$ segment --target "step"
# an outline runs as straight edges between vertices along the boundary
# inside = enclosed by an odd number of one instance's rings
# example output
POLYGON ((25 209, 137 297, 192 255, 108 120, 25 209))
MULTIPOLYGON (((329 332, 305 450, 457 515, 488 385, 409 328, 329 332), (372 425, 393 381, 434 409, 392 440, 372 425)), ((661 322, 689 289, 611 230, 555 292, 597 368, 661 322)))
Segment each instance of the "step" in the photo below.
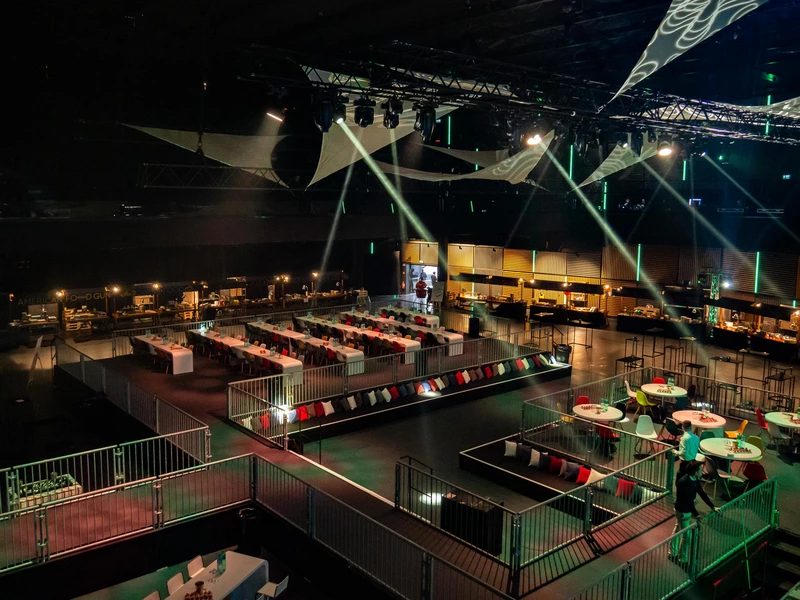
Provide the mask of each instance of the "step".
POLYGON ((786 557, 800 563, 800 547, 783 541, 778 541, 770 544, 770 548, 777 551, 779 553, 786 555, 786 557))
POLYGON ((800 566, 787 561, 780 560, 771 564, 772 568, 794 576, 795 577, 794 581, 800 580, 800 566))

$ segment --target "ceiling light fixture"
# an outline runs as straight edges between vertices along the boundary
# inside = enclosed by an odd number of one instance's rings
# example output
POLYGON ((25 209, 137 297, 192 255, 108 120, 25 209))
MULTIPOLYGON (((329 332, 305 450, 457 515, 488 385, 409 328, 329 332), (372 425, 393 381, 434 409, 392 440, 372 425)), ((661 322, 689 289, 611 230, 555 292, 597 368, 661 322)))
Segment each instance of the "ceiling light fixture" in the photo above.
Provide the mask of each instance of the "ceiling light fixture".
POLYGON ((658 143, 658 155, 662 157, 667 157, 672 155, 674 150, 672 142, 669 140, 661 138, 658 143))
POLYGON ((354 120, 357 125, 364 128, 374 123, 374 107, 376 106, 376 102, 365 97, 361 97, 354 101, 354 120))
POLYGON ((385 110, 383 123, 385 128, 390 129, 396 128, 399 124, 400 115, 402 114, 404 109, 402 101, 396 98, 394 98, 389 101, 382 103, 381 108, 385 110))
POLYGON ((531 146, 540 144, 542 140, 542 138, 540 134, 537 133, 532 136, 529 136, 526 141, 527 145, 531 146))
POLYGON ((429 142, 432 138, 436 120, 436 111, 434 106, 430 105, 420 105, 418 104, 414 107, 417 111, 416 119, 414 129, 418 131, 424 143, 429 142))

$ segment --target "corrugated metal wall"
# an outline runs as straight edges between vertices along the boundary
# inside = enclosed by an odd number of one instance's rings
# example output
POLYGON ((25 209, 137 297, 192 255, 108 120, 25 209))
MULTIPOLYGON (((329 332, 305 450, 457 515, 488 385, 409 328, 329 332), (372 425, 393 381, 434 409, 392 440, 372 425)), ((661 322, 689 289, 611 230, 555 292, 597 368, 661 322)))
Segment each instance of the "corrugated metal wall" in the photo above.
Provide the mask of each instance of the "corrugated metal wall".
POLYGON ((602 277, 605 282, 605 279, 630 282, 636 280, 636 265, 637 247, 634 245, 626 245, 625 247, 633 260, 632 264, 624 254, 616 246, 607 246, 602 249, 602 277))
POLYGON ((536 252, 535 265, 535 273, 553 274, 563 276, 567 274, 567 255, 563 253, 553 252, 543 252, 536 252))
POLYGON ((476 269, 488 269, 490 274, 500 274, 503 269, 503 248, 491 246, 476 246, 474 249, 474 268, 476 269))
POLYGON ((641 255, 641 269, 654 283, 672 284, 679 283, 678 275, 679 269, 679 260, 680 252, 679 248, 674 246, 654 245, 643 245, 641 255))
POLYGON ((533 272, 533 268, 532 264, 533 254, 532 250, 505 249, 503 257, 503 269, 506 271, 512 271, 529 274, 533 272))
POLYGON ((600 252, 582 252, 567 254, 566 272, 569 276, 595 278, 601 278, 601 262, 602 256, 600 252))
POLYGON ((728 248, 723 249, 722 266, 722 271, 731 277, 732 285, 733 289, 745 292, 750 292, 754 290, 755 282, 755 272, 756 254, 739 252, 728 248))
POLYGON ((797 256, 783 254, 762 252, 760 256, 759 289, 759 294, 773 295, 785 299, 794 299, 797 282, 797 256))
POLYGON ((722 267, 722 249, 718 248, 693 248, 681 247, 680 252, 678 270, 678 282, 681 283, 687 280, 691 285, 695 284, 698 273, 705 270, 720 270, 722 267))

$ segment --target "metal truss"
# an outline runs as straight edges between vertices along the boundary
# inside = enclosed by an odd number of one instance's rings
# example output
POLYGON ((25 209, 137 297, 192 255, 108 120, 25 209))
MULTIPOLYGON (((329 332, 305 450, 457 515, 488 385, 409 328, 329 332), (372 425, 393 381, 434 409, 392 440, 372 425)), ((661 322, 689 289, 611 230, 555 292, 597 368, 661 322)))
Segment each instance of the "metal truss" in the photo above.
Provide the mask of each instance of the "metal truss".
POLYGON ((139 186, 145 188, 163 188, 238 190, 249 190, 268 189, 278 191, 293 191, 282 185, 274 169, 261 167, 247 167, 191 165, 155 164, 143 163, 139 171, 139 186))
MULTIPOLYGON (((394 97, 414 101, 501 111, 521 119, 547 117, 559 120, 568 125, 581 124, 622 130, 640 127, 684 137, 708 137, 755 140, 800 146, 800 119, 763 113, 747 107, 692 99, 636 88, 614 98, 616 90, 606 84, 547 73, 527 67, 396 42, 391 45, 372 49, 356 56, 340 58, 253 47, 254 52, 276 54, 302 67, 307 79, 284 82, 327 88, 335 91, 380 97, 394 97), (765 133, 768 122, 770 134, 765 133)), ((259 80, 257 74, 249 78, 259 80)))

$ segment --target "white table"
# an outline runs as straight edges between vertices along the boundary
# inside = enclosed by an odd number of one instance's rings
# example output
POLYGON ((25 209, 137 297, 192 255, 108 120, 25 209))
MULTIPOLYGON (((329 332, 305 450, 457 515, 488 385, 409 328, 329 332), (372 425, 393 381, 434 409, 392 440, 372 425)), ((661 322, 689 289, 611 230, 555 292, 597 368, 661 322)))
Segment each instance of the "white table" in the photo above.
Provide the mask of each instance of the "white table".
POLYGON ((800 430, 800 422, 795 423, 791 419, 796 416, 796 413, 782 412, 769 412, 764 415, 766 421, 774 424, 780 427, 790 429, 796 431, 800 430))
POLYGON ((702 412, 693 410, 683 410, 674 412, 671 417, 676 423, 680 423, 684 421, 690 421, 695 429, 712 429, 724 427, 726 420, 722 417, 713 413, 708 413, 708 417, 713 418, 713 421, 701 421, 702 412))
POLYGON ((463 335, 434 328, 415 324, 416 323, 404 323, 397 320, 378 316, 367 315, 363 313, 344 312, 340 314, 347 319, 364 319, 378 326, 391 327, 395 327, 402 326, 424 334, 430 333, 439 338, 444 339, 448 347, 448 355, 453 356, 463 354, 464 350, 463 345, 464 340, 463 335))
POLYGON ((388 314, 388 312, 404 313, 406 315, 415 318, 418 316, 423 318, 430 327, 437 328, 440 326, 440 318, 436 315, 426 313, 406 308, 401 308, 389 306, 378 308, 379 314, 376 316, 380 317, 381 314, 388 314))
POLYGON ((675 399, 681 397, 685 397, 689 394, 686 389, 676 386, 670 389, 666 384, 650 383, 641 385, 640 389, 648 396, 653 396, 661 399, 670 398, 675 399))
POLYGON ((162 338, 155 336, 149 336, 141 335, 134 338, 141 341, 148 345, 166 352, 172 356, 173 370, 173 375, 189 373, 193 372, 193 351, 176 344, 162 344, 162 338))
POLYGON ((280 371, 285 374, 293 374, 292 382, 296 385, 302 385, 303 381, 303 363, 296 359, 271 352, 265 348, 252 345, 245 346, 245 342, 234 337, 221 335, 217 336, 215 332, 211 331, 191 330, 192 333, 217 342, 221 343, 227 347, 236 348, 259 358, 265 358, 280 371))
POLYGON ((214 600, 252 600, 259 589, 265 585, 269 579, 268 570, 268 563, 264 560, 233 552, 226 552, 226 571, 221 576, 215 577, 213 573, 216 569, 216 560, 174 592, 168 596, 166 600, 183 600, 186 594, 195 591, 195 582, 201 581, 205 583, 204 588, 212 592, 214 600))
POLYGON ((749 461, 756 461, 760 459, 762 455, 762 451, 756 446, 752 444, 746 443, 744 445, 748 452, 734 452, 731 448, 736 446, 737 441, 725 438, 713 438, 700 441, 700 449, 704 454, 714 456, 728 460, 744 462, 749 461))
POLYGON ((616 421, 622 418, 623 414, 621 410, 611 406, 605 411, 602 410, 602 405, 598 404, 581 404, 573 406, 572 410, 575 415, 587 420, 602 422, 607 422, 616 421))
POLYGON ((410 340, 400 337, 395 337, 382 333, 343 324, 327 322, 321 319, 305 317, 297 317, 298 321, 308 325, 324 325, 345 333, 349 333, 348 337, 352 338, 352 334, 356 333, 365 335, 369 338, 378 338, 396 342, 404 348, 403 359, 404 363, 410 364, 415 362, 415 353, 421 350, 421 344, 414 340, 410 340))

